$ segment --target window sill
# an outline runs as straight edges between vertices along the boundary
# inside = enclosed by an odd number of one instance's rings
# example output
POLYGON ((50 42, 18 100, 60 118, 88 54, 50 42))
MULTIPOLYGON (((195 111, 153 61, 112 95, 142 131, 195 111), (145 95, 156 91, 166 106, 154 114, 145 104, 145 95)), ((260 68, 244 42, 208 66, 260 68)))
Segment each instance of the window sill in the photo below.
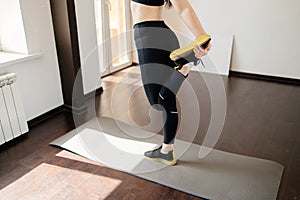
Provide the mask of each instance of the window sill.
POLYGON ((33 60, 39 58, 43 55, 43 53, 29 54, 22 54, 14 53, 4 52, 0 52, 0 68, 7 67, 7 66, 16 64, 31 60, 33 60))

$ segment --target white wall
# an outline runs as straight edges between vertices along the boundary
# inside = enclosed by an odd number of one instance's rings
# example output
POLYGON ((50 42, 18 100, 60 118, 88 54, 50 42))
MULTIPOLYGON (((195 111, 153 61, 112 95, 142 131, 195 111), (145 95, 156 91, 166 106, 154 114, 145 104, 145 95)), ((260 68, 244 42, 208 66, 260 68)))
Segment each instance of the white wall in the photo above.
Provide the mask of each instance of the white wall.
POLYGON ((49 0, 20 0, 21 4, 28 47, 32 53, 37 52, 41 52, 44 54, 40 58, 28 61, 3 68, 0 68, 0 73, 7 72, 15 72, 17 75, 17 80, 19 84, 25 111, 26 119, 30 120, 38 116, 63 104, 63 100, 60 79, 55 43, 50 10, 49 0))
POLYGON ((86 94, 95 90, 101 87, 100 70, 99 56, 98 51, 96 27, 95 17, 94 0, 75 0, 76 15, 79 41, 80 56, 82 73, 83 77, 83 83, 84 93, 86 94))
MULTIPOLYGON (((266 75, 291 78, 300 79, 300 53, 299 49, 300 43, 300 27, 299 23, 300 15, 300 1, 296 0, 254 0, 250 1, 228 0, 223 1, 213 0, 207 0, 203 1, 195 0, 189 0, 201 20, 207 32, 213 36, 215 34, 234 35, 234 42, 231 69, 233 71, 245 72, 266 75)), ((171 24, 175 29, 180 31, 185 34, 190 34, 180 20, 174 11, 166 12, 167 23, 171 24)))

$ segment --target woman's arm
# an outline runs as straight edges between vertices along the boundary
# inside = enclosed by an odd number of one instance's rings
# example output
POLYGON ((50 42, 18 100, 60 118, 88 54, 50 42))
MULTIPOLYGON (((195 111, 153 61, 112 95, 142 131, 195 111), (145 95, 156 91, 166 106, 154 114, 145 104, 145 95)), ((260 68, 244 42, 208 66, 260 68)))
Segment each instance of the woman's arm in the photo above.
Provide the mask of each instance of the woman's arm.
MULTIPOLYGON (((194 10, 191 6, 188 0, 170 0, 175 10, 179 15, 181 17, 185 24, 193 34, 196 37, 206 33, 201 23, 194 10)), ((196 45, 194 49, 195 57, 200 58, 208 53, 208 52, 211 48, 211 44, 209 43, 206 49, 202 49, 200 46, 196 45)))
POLYGON ((175 10, 179 15, 184 22, 185 24, 193 34, 196 37, 203 34, 207 34, 206 33, 203 27, 194 10, 191 6, 188 0, 171 0, 171 2, 175 10))

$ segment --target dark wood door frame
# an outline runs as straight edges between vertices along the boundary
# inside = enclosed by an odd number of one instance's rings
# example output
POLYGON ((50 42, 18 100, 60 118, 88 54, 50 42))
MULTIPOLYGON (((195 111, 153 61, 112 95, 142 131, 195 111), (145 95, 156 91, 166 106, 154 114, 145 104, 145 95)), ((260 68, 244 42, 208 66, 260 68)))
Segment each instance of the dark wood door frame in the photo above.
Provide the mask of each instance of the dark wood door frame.
POLYGON ((56 46, 59 65, 61 80, 64 103, 64 107, 75 114, 80 114, 85 113, 87 109, 84 96, 81 68, 80 54, 79 49, 78 36, 75 5, 74 0, 50 0, 51 11, 52 15, 52 19, 55 37, 56 46))

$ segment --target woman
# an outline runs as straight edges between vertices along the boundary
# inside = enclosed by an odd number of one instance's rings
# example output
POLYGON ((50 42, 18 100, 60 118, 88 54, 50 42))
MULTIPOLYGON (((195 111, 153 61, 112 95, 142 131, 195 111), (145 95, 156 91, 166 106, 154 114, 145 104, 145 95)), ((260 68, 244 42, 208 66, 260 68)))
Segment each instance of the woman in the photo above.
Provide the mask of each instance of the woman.
MULTIPOLYGON (((188 0, 131 0, 131 8, 134 24, 134 38, 137 49, 143 84, 145 92, 150 103, 154 108, 163 112, 164 126, 164 140, 161 146, 144 154, 147 158, 161 162, 167 165, 176 165, 176 159, 174 153, 174 142, 178 125, 178 114, 176 104, 176 95, 180 87, 190 71, 191 65, 187 62, 181 68, 176 67, 176 63, 170 59, 170 53, 179 48, 179 43, 177 38, 173 31, 163 22, 162 12, 164 6, 169 8, 172 6, 193 34, 196 37, 207 34, 206 33, 195 13, 188 0)), ((204 49, 197 45, 193 49, 195 58, 199 59, 203 56, 207 54, 211 47, 210 44, 204 49)))

